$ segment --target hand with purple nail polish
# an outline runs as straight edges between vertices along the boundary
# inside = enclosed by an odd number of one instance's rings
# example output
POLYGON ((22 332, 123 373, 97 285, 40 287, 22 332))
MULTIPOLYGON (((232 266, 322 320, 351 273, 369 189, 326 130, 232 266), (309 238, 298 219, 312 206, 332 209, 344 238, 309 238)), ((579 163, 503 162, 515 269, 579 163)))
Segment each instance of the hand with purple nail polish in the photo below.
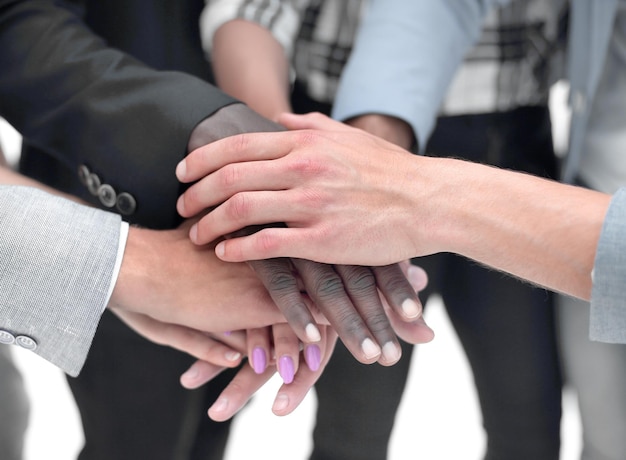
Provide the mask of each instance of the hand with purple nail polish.
MULTIPOLYGON (((286 324, 275 325, 264 332, 273 342, 268 349, 263 341, 261 331, 254 331, 252 335, 255 345, 247 344, 252 362, 248 366, 243 365, 209 410, 209 416, 216 421, 223 421, 229 419, 239 411, 258 389, 262 387, 274 375, 278 372, 284 382, 279 391, 272 409, 276 415, 286 415, 292 412, 302 401, 321 374, 332 354, 337 338, 335 331, 330 326, 320 326, 320 342, 301 346, 290 327, 286 324), (303 358, 307 365, 302 366, 298 364, 303 358), (256 362, 252 355, 258 356, 256 362), (285 337, 289 343, 284 342, 285 337)), ((225 368, 203 361, 196 361, 181 378, 181 384, 187 389, 195 389, 212 379, 225 368)), ((244 331, 244 335, 249 339, 251 331, 244 331)))

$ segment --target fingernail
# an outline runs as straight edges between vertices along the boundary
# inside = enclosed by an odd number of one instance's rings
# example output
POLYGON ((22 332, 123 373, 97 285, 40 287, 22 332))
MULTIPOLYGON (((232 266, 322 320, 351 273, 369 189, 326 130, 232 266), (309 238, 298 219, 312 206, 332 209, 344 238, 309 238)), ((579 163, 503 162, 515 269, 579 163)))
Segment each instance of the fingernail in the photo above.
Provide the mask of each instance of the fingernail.
POLYGON ((177 199, 176 208, 177 210, 180 215, 184 215, 185 212, 184 199, 182 195, 177 199))
POLYGON ((254 347, 252 355, 252 359, 253 369, 256 374, 261 374, 265 371, 267 363, 266 359, 266 355, 264 349, 260 347, 254 347))
POLYGON ((419 291, 425 288, 427 283, 428 283, 428 279, 426 274, 423 269, 412 264, 409 264, 407 271, 407 278, 410 282, 414 289, 419 291))
POLYGON ((284 394, 278 394, 274 402, 272 409, 274 411, 281 411, 288 407, 289 400, 288 396, 284 394))
POLYGON ((283 380, 285 384, 289 384, 293 382, 295 372, 294 367, 293 359, 289 356, 283 356, 279 358, 278 367, 279 373, 283 380))
POLYGON ((187 383, 191 383, 198 377, 199 373, 196 365, 194 364, 185 372, 181 375, 181 380, 187 380, 192 381, 187 383))
POLYGON ((311 371, 318 371, 321 361, 321 353, 320 348, 316 345, 310 345, 305 348, 305 359, 308 366, 311 371))
POLYGON ((224 242, 221 242, 216 245, 215 250, 216 255, 218 258, 222 258, 224 255, 225 251, 224 246, 224 242))
POLYGON ((409 298, 403 301, 401 305, 402 310, 408 318, 416 318, 421 313, 421 309, 418 303, 413 300, 409 298))
POLYGON ((233 362, 239 360, 241 357, 241 353, 234 351, 230 350, 232 351, 227 351, 225 354, 225 358, 229 361, 233 362))
POLYGON ((387 342, 383 347, 382 354, 385 359, 385 361, 390 362, 396 362, 400 359, 401 355, 401 351, 399 347, 395 343, 391 342, 387 342))
POLYGON ((362 342, 362 350, 366 358, 367 359, 371 359, 379 356, 381 352, 380 347, 375 344, 371 339, 367 338, 362 342))
POLYGON ((178 179, 184 179, 186 176, 186 160, 183 159, 181 162, 179 162, 176 168, 176 175, 178 179))
POLYGON ((195 224, 190 228, 189 235, 189 236, 192 242, 196 243, 198 235, 197 224, 195 224))
POLYGON ((319 342, 321 339, 321 335, 319 330, 315 324, 311 323, 306 326, 305 331, 307 338, 310 342, 319 342))
POLYGON ((229 403, 228 399, 224 397, 219 397, 211 407, 210 410, 212 411, 223 412, 227 410, 229 403))
POLYGON ((226 336, 230 336, 232 333, 232 331, 225 331, 224 334, 226 336))

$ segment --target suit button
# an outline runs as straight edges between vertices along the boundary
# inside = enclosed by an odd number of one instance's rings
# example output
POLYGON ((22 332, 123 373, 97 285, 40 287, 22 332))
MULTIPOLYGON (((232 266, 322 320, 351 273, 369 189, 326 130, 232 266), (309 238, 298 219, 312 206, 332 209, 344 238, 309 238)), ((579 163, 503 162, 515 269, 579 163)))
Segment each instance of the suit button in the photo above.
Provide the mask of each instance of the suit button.
POLYGON ((0 344, 12 344, 16 341, 14 335, 7 331, 1 330, 0 331, 0 344))
POLYGON ((130 215, 134 213, 136 209, 137 204, 135 198, 130 194, 126 192, 123 192, 118 195, 116 205, 116 209, 122 214, 126 215, 130 215))
POLYGON ((110 208, 116 205, 117 199, 117 195, 114 189, 110 184, 104 184, 99 187, 98 192, 98 196, 101 203, 106 207, 110 208))
POLYGON ((37 348, 37 344, 35 340, 34 340, 30 337, 22 335, 15 337, 16 344, 25 349, 33 351, 37 348))
POLYGON ((80 165, 78 169, 78 176, 80 181, 83 185, 87 186, 89 181, 90 172, 89 168, 85 165, 80 165))
POLYGON ((98 175, 94 173, 90 173, 87 183, 87 187, 89 191, 92 195, 97 196, 98 194, 98 190, 101 184, 101 183, 100 179, 98 175))

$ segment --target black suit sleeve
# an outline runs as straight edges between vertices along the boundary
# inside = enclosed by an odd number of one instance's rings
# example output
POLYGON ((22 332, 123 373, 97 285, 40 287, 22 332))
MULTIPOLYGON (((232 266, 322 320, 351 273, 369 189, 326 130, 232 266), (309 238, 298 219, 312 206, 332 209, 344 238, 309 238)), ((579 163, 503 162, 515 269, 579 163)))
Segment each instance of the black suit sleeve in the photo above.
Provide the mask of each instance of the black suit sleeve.
MULTIPOLYGON (((127 220, 158 228, 170 227, 176 219, 175 203, 180 191, 174 172, 176 164, 185 154, 190 134, 196 125, 219 109, 236 101, 202 80, 183 73, 154 70, 118 50, 109 47, 74 14, 50 1, 32 0, 28 1, 0 0, 0 112, 24 137, 28 143, 44 151, 76 178, 82 165, 97 174, 99 178, 119 192, 126 191, 136 199, 136 209, 127 220)), ((77 190, 68 190, 99 206, 104 207, 98 197, 90 194, 84 186, 77 190)))

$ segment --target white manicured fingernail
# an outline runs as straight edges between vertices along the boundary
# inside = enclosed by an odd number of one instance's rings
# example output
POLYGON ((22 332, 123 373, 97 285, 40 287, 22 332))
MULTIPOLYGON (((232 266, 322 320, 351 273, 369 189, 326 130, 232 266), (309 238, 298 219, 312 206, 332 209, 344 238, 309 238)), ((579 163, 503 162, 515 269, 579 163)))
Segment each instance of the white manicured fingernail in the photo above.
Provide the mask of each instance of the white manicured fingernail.
POLYGON ((319 330, 315 324, 311 323, 307 325, 305 329, 305 333, 309 342, 319 342, 321 339, 321 335, 319 330))
POLYGON ((392 342, 388 342, 383 346, 382 353, 383 356, 387 362, 396 362, 400 359, 401 355, 401 349, 392 342))
POLYGON ((379 356, 381 352, 380 347, 375 344, 371 339, 367 338, 362 342, 362 350, 366 358, 367 359, 371 359, 379 356))
POLYGON ((413 300, 409 298, 403 301, 401 305, 402 310, 408 318, 414 318, 418 317, 421 312, 421 309, 418 303, 413 300))

